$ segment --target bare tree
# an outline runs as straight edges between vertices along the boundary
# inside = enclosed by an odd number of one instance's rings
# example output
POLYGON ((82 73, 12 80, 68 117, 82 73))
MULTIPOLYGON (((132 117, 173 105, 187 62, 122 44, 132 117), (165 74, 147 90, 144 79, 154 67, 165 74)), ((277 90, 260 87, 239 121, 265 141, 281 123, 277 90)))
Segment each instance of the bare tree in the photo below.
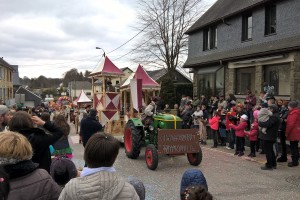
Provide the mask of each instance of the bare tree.
POLYGON ((184 34, 187 30, 195 21, 199 16, 200 12, 199 5, 200 0, 140 0, 138 8, 138 30, 143 31, 141 40, 137 43, 136 43, 134 48, 136 49, 133 60, 135 62, 142 63, 153 66, 167 68, 172 77, 172 72, 178 67, 182 65, 187 53, 187 35, 184 34))

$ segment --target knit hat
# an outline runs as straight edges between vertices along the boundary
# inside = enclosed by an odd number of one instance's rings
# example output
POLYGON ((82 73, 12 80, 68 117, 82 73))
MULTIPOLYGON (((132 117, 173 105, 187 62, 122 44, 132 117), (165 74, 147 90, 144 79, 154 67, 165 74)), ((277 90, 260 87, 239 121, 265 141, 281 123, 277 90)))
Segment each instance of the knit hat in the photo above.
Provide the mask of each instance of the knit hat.
POLYGON ((90 109, 89 114, 90 117, 96 117, 97 113, 97 110, 95 109, 90 109))
POLYGON ((248 121, 248 116, 244 114, 240 117, 246 121, 248 121))
POLYGON ((268 108, 268 104, 266 103, 262 103, 262 108, 268 108))
POLYGON ((208 191, 208 188, 206 180, 203 174, 200 170, 196 169, 189 169, 185 171, 182 177, 181 182, 180 190, 180 194, 182 194, 188 186, 195 186, 197 185, 205 187, 208 191))
POLYGON ((77 177, 77 173, 78 173, 75 165, 70 159, 66 158, 56 158, 52 163, 50 167, 50 174, 55 181, 59 184, 65 184, 71 179, 77 177), (64 180, 65 183, 61 183, 62 181, 58 181, 57 178, 57 177, 65 176, 63 177, 65 178, 59 178, 64 180), (65 179, 69 179, 67 180, 66 181, 65 179))
POLYGON ((2 115, 9 111, 8 107, 5 105, 0 105, 0 115, 2 115))
POLYGON ((289 102, 288 106, 292 108, 294 108, 298 107, 298 102, 296 101, 293 101, 289 102))
POLYGON ((143 182, 138 179, 137 179, 134 177, 130 177, 129 176, 128 181, 134 188, 140 199, 141 200, 145 200, 145 188, 143 182))

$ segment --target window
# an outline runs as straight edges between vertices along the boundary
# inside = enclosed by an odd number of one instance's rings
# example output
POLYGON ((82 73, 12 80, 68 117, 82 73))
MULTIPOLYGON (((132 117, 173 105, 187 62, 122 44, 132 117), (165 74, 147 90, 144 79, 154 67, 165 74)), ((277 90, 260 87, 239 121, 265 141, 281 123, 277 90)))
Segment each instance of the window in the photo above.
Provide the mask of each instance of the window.
POLYGON ((203 30, 203 48, 204 52, 206 50, 213 49, 217 47, 217 27, 215 26, 213 26, 203 30))
POLYGON ((213 95, 218 95, 216 96, 223 95, 224 95, 224 67, 220 68, 220 66, 218 66, 214 69, 216 70, 206 71, 207 72, 199 70, 198 79, 197 89, 198 89, 197 93, 200 95, 204 94, 205 96, 209 98, 210 97, 213 95))
POLYGON ((268 5, 267 7, 266 5, 265 12, 265 35, 268 35, 276 33, 276 5, 268 5))
POLYGON ((265 66, 264 69, 264 81, 270 86, 274 86, 274 95, 290 95, 290 67, 287 63, 287 65, 275 65, 265 66))
POLYGON ((242 41, 244 41, 252 39, 252 26, 253 28, 252 19, 252 14, 248 14, 248 15, 243 16, 242 21, 242 41))
POLYGON ((85 92, 87 93, 85 94, 90 96, 91 94, 91 92, 85 92))
POLYGON ((252 91, 254 91, 255 85, 255 69, 254 67, 250 67, 248 68, 240 68, 236 70, 236 93, 239 94, 246 94, 246 93, 248 89, 252 91))

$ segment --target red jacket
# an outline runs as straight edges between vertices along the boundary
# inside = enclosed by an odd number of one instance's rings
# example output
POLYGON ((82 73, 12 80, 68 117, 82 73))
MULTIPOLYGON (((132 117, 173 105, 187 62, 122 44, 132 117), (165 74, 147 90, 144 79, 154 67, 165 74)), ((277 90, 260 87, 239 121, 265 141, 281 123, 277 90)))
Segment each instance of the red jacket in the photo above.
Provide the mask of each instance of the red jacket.
POLYGON ((258 124, 257 122, 253 122, 250 132, 250 133, 245 132, 245 135, 247 135, 250 141, 257 141, 258 129, 258 124))
POLYGON ((233 120, 229 120, 229 116, 236 117, 236 112, 228 112, 226 116, 226 130, 229 130, 230 128, 229 124, 234 124, 234 121, 233 120))
POLYGON ((236 125, 232 125, 231 128, 233 128, 235 131, 235 135, 238 137, 244 137, 245 135, 244 131, 247 126, 247 122, 245 121, 241 122, 239 123, 241 124, 236 125))
POLYGON ((213 118, 209 119, 210 128, 213 130, 218 130, 219 128, 219 116, 214 116, 213 118))
POLYGON ((289 111, 287 118, 286 127, 286 134, 287 140, 292 141, 300 141, 300 110, 297 108, 293 108, 293 109, 289 111))

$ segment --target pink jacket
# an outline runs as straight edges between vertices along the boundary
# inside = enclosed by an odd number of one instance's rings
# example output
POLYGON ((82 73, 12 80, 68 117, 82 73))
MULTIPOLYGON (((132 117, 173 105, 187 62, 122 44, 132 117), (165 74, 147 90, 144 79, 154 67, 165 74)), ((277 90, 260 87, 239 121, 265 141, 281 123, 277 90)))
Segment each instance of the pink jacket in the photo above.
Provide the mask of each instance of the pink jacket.
POLYGON ((235 135, 238 137, 244 137, 245 135, 244 131, 247 126, 247 122, 245 121, 241 122, 240 124, 236 125, 232 125, 231 128, 235 130, 235 135))
POLYGON ((219 128, 219 116, 214 116, 213 118, 209 119, 210 128, 213 130, 218 130, 219 128))
POLYGON ((255 121, 252 125, 252 127, 250 131, 250 133, 245 132, 245 135, 247 135, 250 141, 257 141, 258 129, 258 123, 256 122, 255 121))

